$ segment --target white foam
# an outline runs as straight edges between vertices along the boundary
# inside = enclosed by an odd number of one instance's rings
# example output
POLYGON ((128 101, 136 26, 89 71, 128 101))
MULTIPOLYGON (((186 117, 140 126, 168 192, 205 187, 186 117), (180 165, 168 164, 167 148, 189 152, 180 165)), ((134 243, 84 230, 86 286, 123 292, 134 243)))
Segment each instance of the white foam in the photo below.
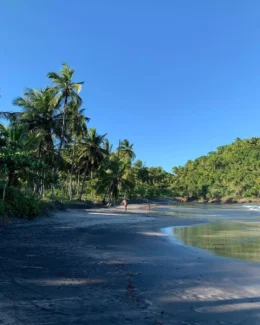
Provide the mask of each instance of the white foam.
POLYGON ((249 209, 251 211, 260 211, 260 205, 243 205, 243 207, 249 209))

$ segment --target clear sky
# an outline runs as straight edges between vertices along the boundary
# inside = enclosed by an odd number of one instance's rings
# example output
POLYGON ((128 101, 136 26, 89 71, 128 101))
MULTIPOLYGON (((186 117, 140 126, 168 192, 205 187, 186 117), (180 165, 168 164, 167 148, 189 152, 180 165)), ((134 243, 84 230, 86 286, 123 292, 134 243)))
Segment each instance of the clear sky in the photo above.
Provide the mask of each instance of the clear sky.
POLYGON ((83 0, 0 0, 0 7, 0 85, 1 91, 0 110, 14 110, 11 103, 14 97, 21 95, 25 87, 39 88, 47 85, 46 73, 50 71, 58 71, 62 62, 66 62, 76 70, 75 81, 86 81, 81 94, 87 116, 91 117, 90 127, 96 127, 99 133, 107 133, 112 143, 116 144, 119 139, 127 138, 134 144, 137 157, 145 161, 148 166, 159 165, 170 171, 172 166, 184 164, 188 160, 208 153, 218 146, 230 143, 237 137, 245 138, 260 136, 260 2, 255 0, 83 0))

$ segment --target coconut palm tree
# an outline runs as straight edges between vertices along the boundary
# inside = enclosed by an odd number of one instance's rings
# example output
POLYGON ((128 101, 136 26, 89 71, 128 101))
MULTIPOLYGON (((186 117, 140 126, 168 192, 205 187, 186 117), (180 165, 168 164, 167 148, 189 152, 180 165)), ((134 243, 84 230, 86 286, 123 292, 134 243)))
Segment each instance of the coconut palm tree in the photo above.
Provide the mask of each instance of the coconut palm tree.
POLYGON ((122 141, 120 139, 119 144, 119 145, 117 149, 118 155, 119 156, 123 158, 127 158, 132 161, 135 157, 135 154, 133 148, 133 144, 130 144, 129 140, 126 139, 122 141))
POLYGON ((103 148, 107 153, 107 155, 110 155, 111 154, 113 145, 111 144, 110 143, 108 139, 105 139, 103 144, 103 148))
MULTIPOLYGON (((119 145, 117 149, 117 154, 118 158, 123 159, 126 163, 128 171, 128 173, 131 173, 131 165, 132 161, 135 157, 135 154, 133 148, 133 144, 130 144, 129 140, 126 139, 122 141, 120 139, 119 144, 119 145)), ((127 193, 127 189, 125 189, 124 197, 126 198, 127 193)))
POLYGON ((62 120, 62 116, 59 112, 59 103, 54 100, 54 91, 47 87, 43 90, 26 89, 23 97, 19 97, 15 99, 13 103, 17 106, 22 107, 23 110, 20 114, 19 121, 28 125, 28 131, 35 134, 41 133, 43 135, 40 142, 39 141, 38 156, 40 157, 44 156, 46 161, 52 164, 55 152, 55 140, 61 137, 62 120))
POLYGON ((89 129, 86 135, 81 142, 79 146, 78 154, 78 158, 81 166, 84 168, 84 172, 81 190, 79 196, 80 201, 84 192, 87 173, 92 169, 97 168, 106 155, 107 154, 106 150, 102 146, 106 136, 106 134, 102 135, 98 135, 95 128, 89 129))
POLYGON ((48 73, 47 76, 55 85, 52 89, 56 94, 56 98, 59 103, 63 103, 62 117, 63 115, 62 123, 61 138, 58 153, 58 166, 60 162, 61 150, 63 146, 65 141, 66 131, 66 118, 68 107, 68 102, 75 102, 79 107, 82 103, 82 99, 78 94, 81 90, 83 82, 73 82, 72 80, 74 73, 74 69, 69 68, 68 64, 64 63, 60 71, 60 74, 53 72, 48 73))
POLYGON ((100 177, 97 186, 97 193, 104 193, 108 198, 109 203, 115 204, 119 196, 119 192, 120 188, 125 192, 133 187, 134 183, 133 175, 129 173, 128 163, 116 155, 112 155, 108 161, 104 164, 104 168, 100 172, 100 177))
MULTIPOLYGON (((48 87, 43 90, 26 89, 23 97, 19 97, 14 100, 14 105, 21 106, 23 110, 20 114, 19 122, 28 125, 28 131, 31 133, 36 134, 40 133, 42 136, 38 144, 37 155, 47 164, 53 169, 52 182, 52 192, 54 198, 54 184, 57 180, 57 176, 55 168, 57 159, 56 159, 56 151, 55 147, 57 143, 57 139, 61 139, 63 117, 60 113, 60 103, 55 98, 56 92, 48 87)), ((39 187, 39 182, 37 181, 35 192, 39 187)), ((46 172, 44 172, 45 176, 46 172)))
POLYGON ((86 124, 90 119, 84 115, 84 109, 80 109, 76 102, 71 102, 67 105, 69 106, 68 113, 67 121, 70 126, 71 137, 73 142, 73 147, 71 159, 70 177, 69 188, 69 192, 70 200, 72 200, 72 183, 73 175, 75 167, 76 151, 77 144, 84 136, 87 132, 87 126, 86 124))
POLYGON ((134 165, 133 167, 137 183, 139 180, 139 182, 144 183, 149 181, 149 173, 148 169, 143 163, 141 160, 137 160, 134 165))

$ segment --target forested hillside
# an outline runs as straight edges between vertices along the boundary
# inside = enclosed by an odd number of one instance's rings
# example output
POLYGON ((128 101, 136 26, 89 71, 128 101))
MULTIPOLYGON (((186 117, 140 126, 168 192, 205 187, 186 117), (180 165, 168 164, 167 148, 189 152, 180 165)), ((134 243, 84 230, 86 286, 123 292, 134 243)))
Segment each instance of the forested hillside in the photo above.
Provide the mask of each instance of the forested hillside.
POLYGON ((235 142, 229 145, 218 147, 215 152, 211 152, 207 155, 198 158, 193 161, 189 161, 182 167, 173 167, 174 176, 172 185, 173 195, 177 197, 183 197, 187 199, 205 200, 206 199, 217 199, 226 197, 245 198, 260 198, 260 138, 255 138, 242 140, 238 138, 235 142))

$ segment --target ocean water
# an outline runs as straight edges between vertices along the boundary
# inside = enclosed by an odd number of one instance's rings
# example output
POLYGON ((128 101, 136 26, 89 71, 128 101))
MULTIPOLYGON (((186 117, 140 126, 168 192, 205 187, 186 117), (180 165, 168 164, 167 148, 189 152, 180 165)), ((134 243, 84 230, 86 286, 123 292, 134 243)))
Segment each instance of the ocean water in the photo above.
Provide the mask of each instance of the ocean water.
POLYGON ((175 242, 184 245, 196 247, 205 250, 209 251, 213 254, 230 258, 241 259, 258 262, 260 262, 260 205, 254 204, 215 205, 203 204, 177 204, 172 206, 168 206, 164 208, 157 209, 158 213, 169 215, 182 218, 193 218, 195 226, 177 227, 168 228, 164 230, 170 235, 175 242), (198 224, 198 222, 204 221, 198 224))

